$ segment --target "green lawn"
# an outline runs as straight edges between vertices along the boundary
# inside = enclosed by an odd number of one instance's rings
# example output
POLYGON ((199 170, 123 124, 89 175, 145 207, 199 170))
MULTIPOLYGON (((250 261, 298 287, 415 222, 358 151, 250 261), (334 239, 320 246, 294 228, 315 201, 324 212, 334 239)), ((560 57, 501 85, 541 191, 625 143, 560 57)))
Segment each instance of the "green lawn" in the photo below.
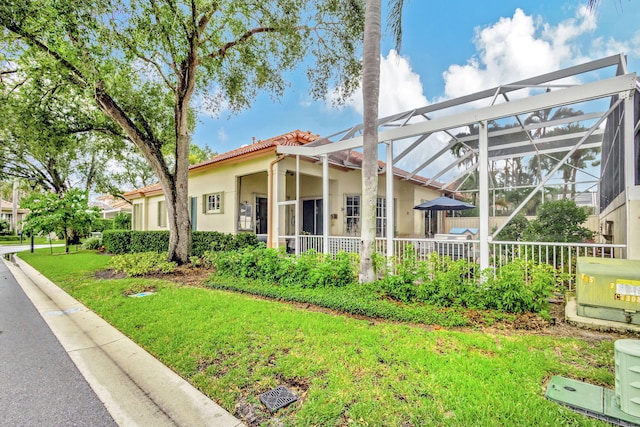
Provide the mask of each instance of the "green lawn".
POLYGON ((20 255, 26 260, 232 413, 239 407, 253 411, 256 418, 268 425, 325 426, 343 425, 364 426, 589 426, 608 425, 560 407, 544 398, 545 383, 553 375, 558 374, 613 388, 613 340, 588 341, 527 333, 511 334, 493 331, 452 330, 357 319, 314 311, 292 305, 224 291, 181 286, 157 279, 96 279, 93 272, 106 267, 110 257, 89 252, 49 255, 48 249, 20 255), (262 408, 257 396, 279 385, 287 385, 301 397, 299 401, 271 415, 262 408), (142 298, 126 297, 127 291, 139 291, 154 286, 158 293, 142 298))

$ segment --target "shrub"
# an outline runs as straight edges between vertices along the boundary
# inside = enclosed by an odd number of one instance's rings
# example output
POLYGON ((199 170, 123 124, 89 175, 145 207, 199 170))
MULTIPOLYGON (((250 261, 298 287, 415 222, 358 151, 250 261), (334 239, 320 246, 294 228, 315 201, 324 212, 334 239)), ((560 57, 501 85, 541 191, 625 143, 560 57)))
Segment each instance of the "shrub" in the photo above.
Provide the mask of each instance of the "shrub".
POLYGON ((129 253, 148 252, 154 251, 157 252, 167 252, 169 245, 169 231, 161 230, 163 231, 130 231, 131 239, 129 249, 129 253))
POLYGON ((82 247, 84 249, 92 250, 96 250, 100 249, 103 245, 102 238, 98 237, 91 237, 83 242, 82 247))
POLYGON ((526 261, 518 259, 499 268, 494 275, 488 274, 485 286, 485 302, 487 307, 515 313, 520 313, 528 311, 541 312, 548 310, 549 303, 547 298, 551 295, 555 283, 552 267, 546 264, 537 264, 532 261, 526 261), (525 277, 529 277, 528 282, 525 277))
POLYGON ((572 200, 558 200, 545 203, 539 207, 537 218, 530 223, 529 227, 525 233, 525 236, 528 241, 551 242, 581 242, 593 238, 593 232, 582 225, 586 220, 588 216, 586 210, 580 207, 572 200))
POLYGON ((92 231, 98 232, 102 232, 106 230, 111 230, 115 228, 114 225, 114 220, 112 219, 98 218, 92 226, 92 231))
POLYGON ((102 234, 103 243, 106 247, 106 251, 113 254, 124 254, 130 252, 131 235, 131 231, 117 230, 107 230, 102 234))
POLYGON ((131 214, 123 212, 120 212, 115 216, 114 221, 114 229, 129 230, 131 229, 131 214))
POLYGON ((255 247, 248 246, 238 251, 210 251, 205 254, 206 258, 210 260, 219 274, 230 275, 245 278, 259 279, 286 286, 293 286, 305 288, 328 287, 339 287, 356 282, 357 276, 357 267, 356 258, 351 254, 341 252, 334 258, 328 255, 320 254, 312 250, 304 253, 297 257, 286 254, 285 249, 278 250, 267 248, 262 245, 255 247))
POLYGON ((154 273, 168 273, 174 271, 177 265, 173 262, 167 261, 167 253, 149 252, 136 253, 119 255, 114 256, 110 261, 110 266, 117 272, 124 272, 129 276, 137 276, 154 273))

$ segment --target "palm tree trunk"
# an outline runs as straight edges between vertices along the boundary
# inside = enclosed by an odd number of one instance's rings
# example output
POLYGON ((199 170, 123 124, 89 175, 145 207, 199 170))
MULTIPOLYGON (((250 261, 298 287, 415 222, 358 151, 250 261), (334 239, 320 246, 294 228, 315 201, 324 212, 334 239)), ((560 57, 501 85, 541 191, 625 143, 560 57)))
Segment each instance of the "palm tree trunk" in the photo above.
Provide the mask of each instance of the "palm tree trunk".
MULTIPOLYGON (((378 116, 380 70, 381 7, 381 0, 366 0, 363 58, 363 75, 362 80, 363 102, 363 122, 364 126, 363 143, 362 186, 361 227, 360 268, 359 281, 363 283, 375 281, 375 273, 373 267, 373 254, 375 250, 376 218, 378 175, 378 129, 377 124, 378 116)), ((392 198, 394 195, 386 195, 392 198)))

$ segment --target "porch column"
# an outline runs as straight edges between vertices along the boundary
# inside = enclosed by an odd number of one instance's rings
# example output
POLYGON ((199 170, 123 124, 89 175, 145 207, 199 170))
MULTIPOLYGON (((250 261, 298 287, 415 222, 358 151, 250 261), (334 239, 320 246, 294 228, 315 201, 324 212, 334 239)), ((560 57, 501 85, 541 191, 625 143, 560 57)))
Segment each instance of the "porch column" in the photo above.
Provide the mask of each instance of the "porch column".
POLYGON ((322 162, 323 196, 323 204, 322 202, 323 210, 323 253, 328 254, 329 252, 329 197, 330 199, 329 190, 329 174, 328 155, 322 155, 322 162))
MULTIPOLYGON (((287 234, 285 225, 286 219, 281 210, 284 207, 283 203, 286 202, 286 168, 280 167, 281 163, 276 163, 274 166, 274 187, 273 192, 275 209, 274 210, 274 226, 275 224, 274 242, 272 247, 279 248, 280 244, 280 237, 287 234)), ((286 240, 284 244, 286 245, 286 240)))
POLYGON ((300 156, 296 154, 296 198, 295 202, 294 223, 295 231, 294 229, 295 241, 295 255, 300 255, 300 244, 301 244, 299 236, 300 230, 300 217, 301 213, 300 208, 300 156))
POLYGON ((480 220, 479 227, 480 249, 480 269, 481 271, 489 267, 489 194, 488 161, 488 136, 487 121, 481 121, 479 128, 479 153, 478 160, 479 182, 479 215, 480 220))
POLYGON ((630 91, 625 94, 624 105, 623 139, 624 161, 624 169, 626 224, 626 259, 640 259, 640 246, 634 241, 632 230, 636 230, 638 225, 637 214, 640 207, 640 195, 635 181, 636 167, 635 163, 636 159, 635 146, 635 130, 634 91, 630 91))
POLYGON ((388 258, 394 257, 394 239, 395 235, 394 218, 394 193, 393 170, 393 141, 387 141, 386 144, 386 218, 386 254, 388 258))

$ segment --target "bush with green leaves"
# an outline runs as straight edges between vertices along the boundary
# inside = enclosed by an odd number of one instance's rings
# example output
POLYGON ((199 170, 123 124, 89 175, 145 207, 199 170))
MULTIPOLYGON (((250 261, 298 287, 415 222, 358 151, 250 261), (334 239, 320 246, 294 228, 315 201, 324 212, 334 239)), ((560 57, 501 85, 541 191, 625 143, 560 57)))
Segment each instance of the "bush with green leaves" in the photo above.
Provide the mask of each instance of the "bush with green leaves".
POLYGON ((495 240, 502 241, 519 241, 523 240, 525 233, 529 227, 529 220, 521 213, 519 213, 508 223, 505 226, 497 235, 495 240))
POLYGON ((91 250, 96 250, 100 249, 103 245, 102 239, 103 238, 95 236, 85 240, 82 245, 83 250, 84 249, 91 250))
MULTIPOLYGON (((555 284, 552 266, 517 260, 494 271, 490 269, 481 273, 477 264, 439 256, 435 251, 425 260, 418 260, 415 252, 411 247, 389 263, 378 267, 382 275, 378 282, 361 286, 376 300, 389 300, 407 304, 426 304, 441 307, 456 307, 474 309, 494 309, 512 313, 533 312, 545 312, 548 308, 548 299, 555 284)), ((262 247, 246 248, 239 251, 207 252, 206 257, 216 269, 218 275, 255 280, 287 288, 338 288, 357 284, 357 255, 341 252, 334 257, 314 251, 308 251, 296 257, 277 250, 262 247)))
POLYGON ((131 229, 131 214, 124 212, 119 212, 114 218, 114 229, 129 230, 131 229))
POLYGON ((11 233, 9 221, 5 219, 0 219, 0 235, 4 235, 9 234, 11 233))
POLYGON ((589 239, 593 238, 593 232, 582 225, 588 218, 587 211, 581 207, 577 206, 573 200, 558 200, 544 203, 538 209, 538 214, 536 219, 530 222, 529 227, 526 231, 524 236, 527 241, 538 242, 583 242, 589 239))
POLYGON ((312 251, 306 252, 297 257, 286 253, 284 249, 278 250, 264 247, 264 244, 257 247, 248 247, 235 251, 209 251, 205 255, 220 274, 233 275, 238 277, 265 280, 285 286, 293 286, 306 288, 327 287, 340 287, 357 281, 357 261, 353 254, 342 252, 334 257, 312 251))
POLYGON ((121 230, 107 230, 102 234, 103 242, 107 252, 113 254, 124 254, 130 252, 131 231, 121 230))
POLYGON ((169 247, 169 238, 170 234, 168 230, 154 231, 140 231, 134 230, 130 232, 131 238, 129 252, 133 253, 150 251, 161 252, 167 252, 169 247))
POLYGON ((98 218, 94 224, 92 226, 92 231, 97 232, 102 232, 106 230, 111 230, 115 228, 114 225, 114 220, 112 219, 102 218, 98 218))
POLYGON ((123 272, 130 276, 138 276, 156 273, 169 273, 175 270, 178 265, 174 262, 167 261, 167 253, 149 252, 136 253, 117 255, 111 258, 110 265, 115 272, 123 272))

